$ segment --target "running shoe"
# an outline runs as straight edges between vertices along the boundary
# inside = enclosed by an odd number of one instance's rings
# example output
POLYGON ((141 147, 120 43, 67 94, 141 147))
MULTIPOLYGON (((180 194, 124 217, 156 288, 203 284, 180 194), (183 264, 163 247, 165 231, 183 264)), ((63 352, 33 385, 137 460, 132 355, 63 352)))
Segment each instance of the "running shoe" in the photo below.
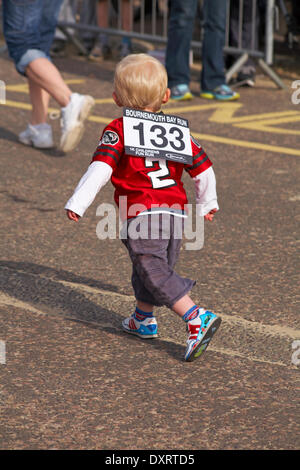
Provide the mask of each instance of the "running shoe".
POLYGON ((194 97, 193 96, 187 84, 181 84, 171 87, 171 99, 177 101, 190 100, 194 97))
POLYGON ((93 48, 90 53, 88 57, 90 60, 99 62, 103 60, 105 60, 109 58, 111 54, 111 49, 109 45, 107 44, 105 44, 97 43, 93 48))
POLYGON ((202 90, 200 94, 200 97, 208 99, 215 99, 223 101, 229 101, 236 100, 240 98, 240 95, 236 92, 235 92, 227 85, 223 84, 211 91, 208 91, 202 90))
POLYGON ((22 132, 18 135, 18 140, 25 145, 32 146, 36 148, 44 148, 42 149, 52 148, 54 145, 52 133, 52 128, 48 123, 44 123, 42 124, 34 125, 28 124, 27 128, 22 132))
POLYGON ((237 76, 236 82, 236 86, 243 86, 254 87, 255 85, 255 75, 253 74, 247 74, 240 72, 237 76))
POLYGON ((194 320, 187 322, 187 331, 188 335, 187 346, 185 353, 185 360, 191 362, 200 357, 207 348, 214 334, 215 334, 221 323, 221 318, 209 311, 205 311, 204 309, 198 309, 198 314, 194 320))
POLYGON ((126 39, 122 40, 122 41, 119 47, 119 56, 120 60, 124 58, 132 53, 132 46, 131 41, 126 39))
POLYGON ((76 93, 72 93, 69 104, 61 110, 61 123, 62 133, 60 143, 60 149, 65 152, 68 152, 74 149, 80 141, 84 132, 84 122, 88 117, 96 101, 90 95, 83 95, 76 93))
POLYGON ((153 338, 157 337, 157 322, 155 317, 147 318, 142 321, 137 320, 134 313, 132 316, 123 320, 122 325, 124 330, 128 333, 133 334, 146 339, 153 338))

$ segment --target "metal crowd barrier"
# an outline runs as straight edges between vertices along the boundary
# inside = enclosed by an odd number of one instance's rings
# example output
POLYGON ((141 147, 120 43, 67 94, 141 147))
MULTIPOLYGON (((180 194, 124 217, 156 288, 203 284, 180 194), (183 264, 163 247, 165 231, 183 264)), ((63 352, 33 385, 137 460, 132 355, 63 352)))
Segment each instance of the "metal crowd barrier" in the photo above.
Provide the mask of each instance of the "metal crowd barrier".
MULTIPOLYGON (((74 16, 74 21, 59 21, 58 27, 75 45, 82 54, 89 54, 80 37, 82 34, 87 32, 96 34, 105 33, 110 36, 121 37, 126 36, 133 39, 141 40, 148 43, 152 49, 156 45, 165 45, 167 41, 168 17, 168 0, 126 0, 129 4, 129 18, 127 18, 127 26, 125 31, 122 13, 125 7, 123 0, 107 0, 109 11, 109 27, 101 28, 96 23, 96 13, 93 21, 88 24, 81 22, 83 8, 96 8, 97 0, 64 0, 70 3, 74 16), (72 34, 72 30, 76 30, 77 34, 72 34)), ((236 60, 226 73, 227 83, 233 75, 238 72, 249 58, 253 59, 260 67, 276 84, 280 88, 286 87, 271 67, 273 63, 273 49, 274 39, 273 34, 274 28, 275 0, 265 0, 265 6, 263 36, 257 40, 257 24, 258 4, 259 0, 252 0, 252 9, 251 38, 247 47, 245 47, 243 39, 244 0, 239 0, 239 6, 237 26, 238 43, 233 46, 230 42, 230 13, 233 0, 228 0, 226 28, 226 39, 224 52, 234 56, 236 60), (257 43, 262 43, 262 46, 257 43)), ((201 52, 203 29, 198 21, 198 38, 194 35, 191 45, 192 50, 201 52)), ((201 19, 201 9, 203 0, 199 0, 198 12, 201 19)))

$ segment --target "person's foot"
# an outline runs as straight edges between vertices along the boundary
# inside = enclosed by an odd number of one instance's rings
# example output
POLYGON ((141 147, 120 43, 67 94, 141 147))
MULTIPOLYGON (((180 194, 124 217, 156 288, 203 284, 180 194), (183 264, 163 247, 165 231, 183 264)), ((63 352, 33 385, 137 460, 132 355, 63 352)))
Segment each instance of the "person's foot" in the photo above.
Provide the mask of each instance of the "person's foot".
POLYGON ((51 47, 50 52, 51 56, 60 56, 64 55, 64 51, 67 43, 67 41, 63 39, 56 38, 53 42, 51 47))
POLYGON ((35 125, 28 124, 27 128, 22 132, 18 135, 18 140, 25 145, 32 146, 36 148, 52 148, 54 145, 52 131, 52 127, 46 123, 35 125))
POLYGON ((251 73, 247 73, 239 72, 236 79, 236 86, 240 86, 253 87, 255 86, 255 75, 251 73))
POLYGON ((240 98, 240 95, 236 92, 233 91, 228 85, 224 84, 217 87, 213 90, 202 90, 200 94, 200 97, 208 99, 215 99, 223 101, 230 101, 235 100, 240 98))
POLYGON ((155 317, 146 318, 142 321, 138 320, 135 314, 123 320, 122 325, 123 329, 128 333, 136 335, 142 338, 148 339, 157 337, 157 322, 155 317))
POLYGON ((95 101, 90 95, 83 95, 76 93, 72 93, 69 104, 61 110, 62 115, 61 120, 62 133, 60 143, 60 149, 65 152, 68 152, 74 149, 78 144, 83 136, 84 128, 84 121, 88 118, 95 103, 95 101))
POLYGON ((171 88, 171 99, 174 100, 180 101, 183 100, 190 100, 194 97, 193 96, 187 84, 179 84, 172 87, 171 88))
POLYGON ((200 308, 195 312, 193 320, 187 321, 186 327, 188 335, 187 344, 184 359, 189 362, 193 361, 202 355, 207 348, 214 334, 215 334, 221 323, 221 318, 209 311, 200 308))
POLYGON ((97 43, 93 48, 90 53, 88 57, 90 60, 95 61, 99 61, 105 60, 109 58, 111 54, 111 50, 109 45, 107 44, 105 44, 97 43))
POLYGON ((132 53, 132 46, 130 38, 123 38, 120 45, 119 54, 119 58, 122 59, 128 55, 132 53))

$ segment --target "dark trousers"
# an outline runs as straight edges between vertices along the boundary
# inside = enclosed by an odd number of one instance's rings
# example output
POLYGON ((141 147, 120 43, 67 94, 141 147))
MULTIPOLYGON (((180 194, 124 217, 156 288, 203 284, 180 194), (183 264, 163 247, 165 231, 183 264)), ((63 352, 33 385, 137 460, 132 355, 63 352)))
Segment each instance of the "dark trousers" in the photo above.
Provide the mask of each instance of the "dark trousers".
MULTIPOLYGON (((258 48, 258 33, 260 14, 260 2, 256 2, 256 9, 253 23, 253 14, 254 0, 244 0, 243 7, 242 25, 239 24, 240 8, 240 4, 239 0, 231 0, 230 7, 230 17, 229 40, 229 45, 233 47, 248 49, 249 50, 258 48), (241 44, 240 41, 240 27, 241 29, 241 44)), ((243 66, 241 71, 247 74, 255 73, 255 63, 250 57, 243 66)), ((229 56, 226 62, 229 68, 239 56, 229 56)))
POLYGON ((142 215, 128 221, 128 237, 122 240, 128 250, 132 263, 133 268, 132 273, 132 284, 136 299, 151 305, 160 306, 165 305, 170 308, 180 299, 190 291, 195 283, 195 281, 180 276, 174 271, 174 267, 179 255, 182 238, 183 219, 178 217, 167 214, 157 214, 153 215, 142 215), (130 234, 130 225, 135 224, 137 231, 143 235, 137 238, 130 234))
MULTIPOLYGON (((197 0, 170 0, 169 7, 168 39, 166 55, 166 66, 168 74, 169 87, 180 84, 189 84, 190 80, 189 53, 197 7, 197 0)), ((225 78, 223 48, 225 43, 226 11, 227 5, 227 0, 205 0, 203 8, 204 26, 204 35, 202 51, 202 62, 201 85, 202 90, 212 90, 218 86, 225 83, 225 78)))

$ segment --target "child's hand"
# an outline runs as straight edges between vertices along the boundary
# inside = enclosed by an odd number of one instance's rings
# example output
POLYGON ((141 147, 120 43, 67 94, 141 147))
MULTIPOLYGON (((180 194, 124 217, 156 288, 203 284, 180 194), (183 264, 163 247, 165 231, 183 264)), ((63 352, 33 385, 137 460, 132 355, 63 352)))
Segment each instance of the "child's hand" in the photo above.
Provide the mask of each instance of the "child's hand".
POLYGON ((69 219, 74 221, 77 222, 79 221, 80 216, 73 212, 74 211, 69 210, 65 211, 67 212, 67 216, 69 219))
POLYGON ((207 220, 212 221, 214 217, 214 215, 217 211, 217 209, 212 209, 209 213, 204 216, 204 219, 207 220))

